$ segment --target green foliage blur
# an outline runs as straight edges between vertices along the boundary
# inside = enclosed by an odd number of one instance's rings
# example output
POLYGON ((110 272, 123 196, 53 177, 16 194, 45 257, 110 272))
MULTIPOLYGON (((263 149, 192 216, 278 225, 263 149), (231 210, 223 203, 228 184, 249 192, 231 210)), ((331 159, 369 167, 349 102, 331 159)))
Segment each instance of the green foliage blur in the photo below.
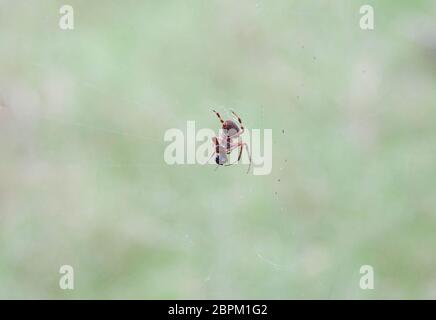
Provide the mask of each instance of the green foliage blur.
POLYGON ((0 1, 0 298, 111 299, 204 299, 407 298, 436 298, 436 124, 436 3, 432 1, 199 0, 177 1, 68 1, 74 8, 74 30, 59 29, 61 1, 4 1, 0 1), (273 129, 273 171, 265 176, 246 175, 246 166, 238 165, 215 170, 213 165, 167 165, 163 159, 165 131, 170 128, 186 129, 186 120, 195 120, 197 128, 219 128, 211 109, 237 111, 248 128, 273 129), (359 8, 368 3, 375 9, 375 29, 364 31, 359 26, 359 8), (375 273, 375 290, 362 290, 359 286, 361 265, 372 265, 375 273), (74 290, 59 289, 60 265, 74 266, 74 290))

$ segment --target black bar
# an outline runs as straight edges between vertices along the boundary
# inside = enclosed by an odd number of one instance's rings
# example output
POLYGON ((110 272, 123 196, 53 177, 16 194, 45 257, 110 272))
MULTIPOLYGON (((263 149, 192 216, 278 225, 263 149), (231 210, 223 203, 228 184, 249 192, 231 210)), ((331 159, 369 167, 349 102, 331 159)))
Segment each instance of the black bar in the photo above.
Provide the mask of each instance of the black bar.
POLYGON ((139 319, 146 319, 150 316, 159 319, 247 319, 275 319, 305 317, 310 316, 329 315, 353 317, 357 315, 371 317, 375 315, 374 310, 377 309, 377 316, 384 312, 389 315, 399 312, 404 316, 408 314, 415 317, 417 312, 432 311, 436 305, 435 301, 422 301, 414 300, 410 301, 390 300, 368 300, 364 301, 358 300, 231 300, 58 300, 54 301, 44 300, 29 300, 25 301, 9 300, 11 301, 0 301, 2 312, 9 308, 16 315, 24 311, 29 311, 34 315, 40 314, 45 315, 54 311, 60 316, 64 315, 82 317, 90 312, 100 316, 108 315, 124 317, 129 314, 136 314, 139 319))

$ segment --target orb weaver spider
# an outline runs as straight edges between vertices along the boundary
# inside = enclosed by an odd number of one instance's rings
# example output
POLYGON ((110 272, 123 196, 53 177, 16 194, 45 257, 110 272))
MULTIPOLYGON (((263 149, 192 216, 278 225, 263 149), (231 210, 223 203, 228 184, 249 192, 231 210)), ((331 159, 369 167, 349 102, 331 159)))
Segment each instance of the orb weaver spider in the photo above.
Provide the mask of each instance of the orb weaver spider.
POLYGON ((215 161, 218 166, 229 166, 237 163, 240 161, 244 147, 245 147, 248 155, 249 160, 249 164, 247 174, 249 173, 251 166, 251 155, 247 144, 241 140, 241 136, 245 130, 240 117, 233 111, 230 111, 239 123, 240 127, 232 120, 225 120, 225 122, 218 111, 211 110, 216 114, 220 121, 222 126, 222 131, 221 136, 212 138, 213 143, 215 147, 215 152, 212 156, 212 158, 215 154, 215 161), (238 160, 230 164, 228 155, 237 148, 239 148, 238 160), (237 143, 233 140, 238 138, 237 143))

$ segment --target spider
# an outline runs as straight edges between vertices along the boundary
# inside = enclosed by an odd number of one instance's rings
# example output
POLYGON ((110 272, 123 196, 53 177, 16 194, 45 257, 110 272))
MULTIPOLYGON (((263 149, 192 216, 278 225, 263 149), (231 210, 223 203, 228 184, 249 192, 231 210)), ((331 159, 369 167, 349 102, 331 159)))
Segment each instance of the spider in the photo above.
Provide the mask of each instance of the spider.
POLYGON ((222 126, 222 133, 220 137, 213 137, 212 140, 214 144, 215 148, 215 153, 211 156, 215 155, 215 161, 218 166, 220 165, 229 166, 234 164, 240 161, 242 154, 242 152, 245 145, 249 159, 249 166, 247 171, 247 175, 249 173, 251 165, 251 155, 247 144, 240 139, 240 137, 244 132, 245 129, 239 116, 235 112, 231 111, 231 112, 235 117, 240 125, 240 129, 238 126, 233 120, 228 120, 224 121, 221 116, 216 110, 211 110, 216 114, 220 121, 222 126), (232 163, 228 163, 229 161, 228 155, 236 148, 239 148, 238 160, 232 163), (239 138, 237 142, 232 141, 237 138, 239 138))

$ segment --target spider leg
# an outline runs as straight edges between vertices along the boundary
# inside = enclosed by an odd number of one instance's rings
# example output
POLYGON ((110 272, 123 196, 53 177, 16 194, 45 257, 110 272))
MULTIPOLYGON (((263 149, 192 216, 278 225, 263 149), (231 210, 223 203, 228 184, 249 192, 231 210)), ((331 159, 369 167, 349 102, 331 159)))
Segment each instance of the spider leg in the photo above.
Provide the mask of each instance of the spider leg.
POLYGON ((239 123, 241 127, 241 130, 244 130, 244 126, 243 126, 241 118, 232 110, 230 110, 233 115, 235 116, 239 123))
MULTIPOLYGON (((238 160, 234 161, 234 162, 227 165, 226 166, 234 165, 235 164, 239 162, 241 157, 243 148, 243 144, 239 144, 236 146, 240 148, 239 149, 238 160)), ((231 149, 234 150, 234 149, 235 148, 231 149)), ((230 150, 229 153, 231 152, 230 150)))
POLYGON ((249 159, 249 165, 247 170, 247 174, 249 173, 251 166, 252 161, 251 154, 250 150, 249 149, 247 144, 245 143, 243 143, 241 147, 241 152, 239 156, 240 159, 242 152, 242 146, 245 145, 249 159))
POLYGON ((215 150, 211 155, 208 160, 204 163, 202 164, 204 165, 208 164, 211 159, 219 153, 219 150, 220 142, 219 142, 221 139, 217 137, 213 137, 212 140, 214 147, 215 145, 215 150))
POLYGON ((216 154, 214 151, 209 158, 203 165, 205 165, 209 163, 210 161, 216 154))
MULTIPOLYGON (((232 152, 234 149, 239 148, 241 147, 241 143, 232 143, 230 148, 227 151, 228 154, 232 152)), ((226 164, 225 166, 230 166, 235 164, 239 161, 240 155, 242 151, 240 150, 238 158, 238 160, 233 162, 233 163, 226 164)))
POLYGON ((224 123, 224 121, 221 116, 220 113, 214 110, 212 110, 217 116, 219 119, 221 123, 222 126, 224 123))
POLYGON ((248 168, 247 173, 248 174, 250 170, 252 161, 251 157, 251 153, 249 149, 247 144, 244 142, 245 143, 241 143, 233 144, 230 150, 231 151, 237 148, 239 148, 239 152, 237 161, 235 161, 226 165, 227 166, 233 165, 239 162, 241 159, 244 146, 246 148, 249 159, 249 164, 248 168))

